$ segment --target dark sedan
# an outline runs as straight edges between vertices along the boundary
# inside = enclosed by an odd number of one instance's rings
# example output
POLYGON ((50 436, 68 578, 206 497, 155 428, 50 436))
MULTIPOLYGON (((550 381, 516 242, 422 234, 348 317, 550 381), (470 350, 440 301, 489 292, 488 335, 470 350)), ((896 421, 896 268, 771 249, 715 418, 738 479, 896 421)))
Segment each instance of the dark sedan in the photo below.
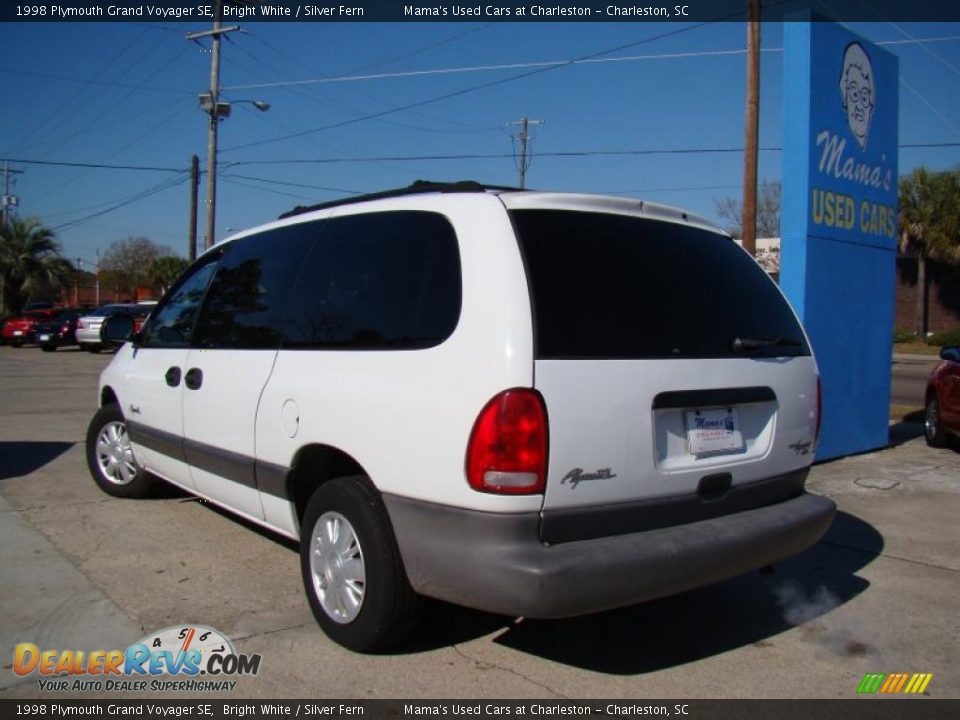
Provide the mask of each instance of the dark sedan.
POLYGON ((78 345, 76 334, 77 322, 84 312, 80 310, 66 310, 61 312, 55 317, 48 321, 37 323, 34 329, 34 336, 36 341, 44 351, 50 352, 54 351, 59 347, 74 345, 78 345))

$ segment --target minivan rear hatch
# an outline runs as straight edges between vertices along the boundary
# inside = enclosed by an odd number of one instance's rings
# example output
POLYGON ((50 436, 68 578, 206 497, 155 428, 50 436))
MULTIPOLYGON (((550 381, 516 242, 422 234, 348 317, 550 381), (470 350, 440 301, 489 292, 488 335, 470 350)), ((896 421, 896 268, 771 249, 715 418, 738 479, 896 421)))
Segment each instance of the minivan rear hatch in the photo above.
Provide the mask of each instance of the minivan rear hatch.
POLYGON ((560 196, 502 195, 514 223, 526 267, 535 325, 534 386, 544 397, 549 427, 549 462, 542 517, 545 541, 564 541, 681 523, 776 502, 799 494, 811 459, 816 430, 817 379, 815 365, 803 330, 775 283, 729 236, 680 214, 625 201, 555 200, 560 196))

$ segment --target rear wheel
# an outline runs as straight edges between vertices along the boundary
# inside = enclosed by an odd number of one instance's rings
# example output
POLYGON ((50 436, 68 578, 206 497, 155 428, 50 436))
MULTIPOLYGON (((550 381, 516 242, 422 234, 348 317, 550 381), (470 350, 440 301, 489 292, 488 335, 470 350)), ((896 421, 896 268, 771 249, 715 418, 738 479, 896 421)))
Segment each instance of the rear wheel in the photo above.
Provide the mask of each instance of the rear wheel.
POLYGON ((931 392, 927 399, 925 411, 925 436, 927 444, 932 447, 945 447, 947 439, 942 424, 940 413, 939 404, 936 393, 931 392))
POLYGON ((19 348, 23 346, 23 341, 19 339, 15 339, 10 341, 10 345, 15 348, 19 348))
POLYGON ((100 345, 94 344, 87 344, 83 346, 86 351, 93 353, 99 353, 101 349, 100 345))
POLYGON ((56 350, 56 346, 47 344, 43 344, 42 346, 41 344, 41 349, 45 352, 53 352, 56 350))
POLYGON ((109 403, 99 410, 89 424, 86 439, 86 451, 88 467, 93 478, 100 488, 107 493, 116 497, 137 498, 146 496, 153 488, 157 481, 139 466, 134 455, 125 421, 118 405, 109 403))
POLYGON ((416 624, 421 598, 410 587, 382 499, 366 477, 333 479, 321 486, 309 501, 302 522, 301 551, 301 567, 305 589, 312 610, 320 626, 331 639, 349 649, 360 652, 371 652, 384 649, 407 638, 416 624))

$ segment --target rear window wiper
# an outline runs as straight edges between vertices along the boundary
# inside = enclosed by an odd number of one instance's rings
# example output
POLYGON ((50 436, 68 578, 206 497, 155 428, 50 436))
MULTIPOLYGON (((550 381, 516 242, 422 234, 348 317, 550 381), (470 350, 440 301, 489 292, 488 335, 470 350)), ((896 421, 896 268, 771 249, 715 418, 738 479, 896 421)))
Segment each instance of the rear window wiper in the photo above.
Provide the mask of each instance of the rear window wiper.
POLYGON ((735 352, 740 352, 753 349, 778 346, 779 347, 802 347, 802 343, 796 340, 782 337, 772 338, 743 338, 737 337, 731 343, 731 349, 735 352))

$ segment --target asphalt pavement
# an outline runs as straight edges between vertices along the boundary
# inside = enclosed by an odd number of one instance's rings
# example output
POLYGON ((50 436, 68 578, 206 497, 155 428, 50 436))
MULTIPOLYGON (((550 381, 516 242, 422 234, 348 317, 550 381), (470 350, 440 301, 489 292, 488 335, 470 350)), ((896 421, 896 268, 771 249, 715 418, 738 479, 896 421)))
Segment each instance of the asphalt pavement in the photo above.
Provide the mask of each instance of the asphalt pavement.
MULTIPOLYGON (((960 699, 957 604, 960 576, 960 451, 926 447, 919 424, 893 426, 889 448, 814 466, 807 488, 836 500, 840 513, 825 539, 803 555, 779 564, 771 574, 753 573, 679 596, 589 617, 549 622, 507 618, 433 603, 416 640, 392 653, 364 657, 333 645, 314 624, 301 587, 296 547, 174 490, 149 500, 127 501, 104 496, 88 477, 81 440, 96 403, 96 376, 110 358, 67 350, 52 354, 0 346, 0 657, 0 697, 53 699, 32 676, 20 677, 12 672, 13 645, 31 641, 42 648, 121 649, 154 630, 193 623, 215 627, 234 640, 239 651, 263 656, 260 673, 218 697, 413 698, 852 698, 865 672, 934 673, 925 696, 960 699)), ((69 693, 58 697, 144 697, 140 692, 69 693)))
POLYGON ((927 377, 939 361, 938 357, 929 355, 894 353, 892 368, 891 403, 899 406, 920 408, 924 406, 927 377))

